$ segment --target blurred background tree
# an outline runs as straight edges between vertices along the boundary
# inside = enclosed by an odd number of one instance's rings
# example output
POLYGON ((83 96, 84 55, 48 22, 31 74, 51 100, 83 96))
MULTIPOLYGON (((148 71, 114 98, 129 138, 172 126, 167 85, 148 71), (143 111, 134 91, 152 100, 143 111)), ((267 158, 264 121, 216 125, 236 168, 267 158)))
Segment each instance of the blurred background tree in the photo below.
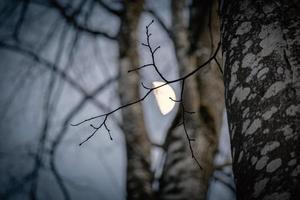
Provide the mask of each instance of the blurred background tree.
MULTIPOLYGON (((1 111, 0 194, 2 199, 211 199, 234 199, 234 187, 231 176, 229 147, 226 124, 222 128, 224 108, 224 90, 221 65, 221 52, 217 52, 220 40, 219 23, 219 5, 218 1, 127 1, 81 0, 71 1, 45 0, 1 1, 0 27, 0 49, 1 55, 0 76, 1 90, 0 107, 1 111), (213 60, 196 74, 185 81, 182 100, 170 114, 161 116, 153 96, 149 96, 141 103, 122 109, 108 116, 103 125, 103 118, 98 118, 81 126, 72 127, 71 124, 90 117, 108 112, 140 98, 148 92, 141 82, 150 87, 155 80, 164 81, 151 66, 129 73, 128 72, 153 61, 147 47, 139 44, 147 39, 145 26, 154 19, 155 23, 151 25, 149 38, 153 48, 160 46, 155 53, 155 60, 159 70, 168 81, 183 76, 207 61, 212 55, 216 54, 213 60), (90 135, 94 132, 93 137, 81 145, 90 135)), ((182 84, 177 82, 172 85, 179 99, 182 84)))

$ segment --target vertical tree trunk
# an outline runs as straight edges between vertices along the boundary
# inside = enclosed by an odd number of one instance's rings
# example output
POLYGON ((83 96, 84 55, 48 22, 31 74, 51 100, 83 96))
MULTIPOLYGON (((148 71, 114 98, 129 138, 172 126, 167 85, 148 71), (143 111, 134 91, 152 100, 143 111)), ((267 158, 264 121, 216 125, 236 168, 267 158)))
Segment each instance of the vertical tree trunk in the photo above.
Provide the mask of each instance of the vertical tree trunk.
MULTIPOLYGON (((187 138, 184 132, 182 125, 178 126, 182 121, 182 112, 180 108, 172 126, 168 132, 166 140, 166 159, 162 176, 160 180, 160 198, 168 200, 182 199, 206 199, 206 195, 208 187, 209 179, 213 171, 213 160, 217 147, 219 134, 224 106, 223 83, 217 64, 213 62, 202 70, 198 76, 194 76, 185 81, 184 95, 183 100, 186 110, 196 112, 196 114, 185 114, 186 125, 187 131, 190 137, 195 139, 192 145, 196 158, 204 169, 200 169, 195 160, 192 158, 187 138)), ((217 46, 219 37, 218 16, 216 8, 217 1, 214 1, 214 7, 210 12, 211 6, 210 1, 195 1, 198 7, 192 8, 190 29, 188 29, 184 14, 185 6, 185 1, 172 1, 172 31, 176 55, 180 70, 180 76, 185 75, 199 65, 206 61, 210 57, 212 50, 212 46, 217 46), (214 20, 212 23, 216 22, 218 24, 210 30, 208 27, 209 20, 214 20), (214 41, 210 37, 211 34, 215 36, 214 41), (211 19, 209 13, 213 16, 211 19)))
MULTIPOLYGON (((123 124, 123 131, 125 136, 127 155, 127 199, 133 200, 136 199, 140 200, 143 199, 152 199, 152 188, 151 190, 152 175, 150 167, 150 150, 151 146, 148 138, 141 104, 136 104, 122 110, 123 124)), ((137 73, 128 73, 128 70, 135 68, 139 66, 137 45, 138 35, 138 26, 141 13, 143 9, 143 1, 139 0, 124 2, 125 8, 122 18, 119 43, 120 53, 120 69, 121 77, 119 81, 119 85, 120 103, 123 105, 132 101, 140 97, 139 90, 139 78, 137 73)))
POLYGON ((273 200, 300 199, 300 104, 300 14, 300 7, 298 1, 283 0, 279 1, 238 1, 224 0, 224 15, 222 29, 224 62, 225 70, 224 78, 226 91, 226 104, 230 131, 233 159, 233 167, 238 199, 256 199, 273 200))

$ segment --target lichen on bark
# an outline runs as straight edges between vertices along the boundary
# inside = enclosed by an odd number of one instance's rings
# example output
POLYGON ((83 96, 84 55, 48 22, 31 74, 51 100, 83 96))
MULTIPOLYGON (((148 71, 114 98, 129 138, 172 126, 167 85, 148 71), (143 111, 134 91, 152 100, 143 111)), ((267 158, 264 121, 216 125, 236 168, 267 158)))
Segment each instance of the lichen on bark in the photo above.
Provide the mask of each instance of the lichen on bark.
POLYGON ((225 59, 224 68, 225 95, 233 154, 233 165, 238 199, 300 199, 300 174, 297 170, 300 165, 300 75, 300 47, 300 7, 298 1, 249 1, 245 0, 240 1, 224 0, 222 28, 223 54, 225 59), (246 96, 246 88, 250 89, 246 96), (241 151, 243 156, 239 157, 241 151), (292 161, 293 165, 288 165, 292 161))

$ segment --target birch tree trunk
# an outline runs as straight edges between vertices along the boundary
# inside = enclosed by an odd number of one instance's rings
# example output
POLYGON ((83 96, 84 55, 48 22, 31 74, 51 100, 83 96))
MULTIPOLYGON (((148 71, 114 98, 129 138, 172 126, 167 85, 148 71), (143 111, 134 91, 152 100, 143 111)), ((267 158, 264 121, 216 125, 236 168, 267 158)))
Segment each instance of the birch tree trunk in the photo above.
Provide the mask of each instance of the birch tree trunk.
MULTIPOLYGON (((141 104, 135 104, 122 110, 123 126, 122 128, 125 136, 127 155, 127 199, 131 200, 152 199, 152 190, 151 186, 152 178, 152 174, 150 166, 150 151, 151 145, 148 138, 141 104)), ((128 73, 128 70, 135 68, 139 66, 137 45, 138 37, 138 26, 141 13, 143 9, 143 1, 139 0, 133 1, 125 1, 124 3, 125 9, 122 17, 119 43, 120 53, 120 69, 121 77, 119 80, 119 86, 120 102, 122 106, 140 97, 139 90, 139 78, 137 73, 128 73)))
MULTIPOLYGON (((195 160, 192 158, 188 141, 182 126, 178 126, 182 121, 182 110, 179 110, 173 124, 167 134, 166 143, 166 159, 163 172, 160 181, 160 189, 159 193, 160 199, 171 200, 188 199, 192 200, 197 199, 206 199, 206 195, 208 187, 209 179, 213 171, 213 162, 218 143, 219 132, 222 120, 222 116, 224 107, 223 82, 218 66, 213 62, 204 68, 207 68, 201 71, 198 76, 191 76, 185 83, 183 100, 186 111, 196 111, 196 114, 185 114, 187 132, 191 138, 195 138, 195 142, 192 142, 192 147, 196 158, 204 169, 200 169, 195 160)), ((219 32, 217 8, 217 1, 214 1, 212 9, 210 1, 193 1, 194 6, 198 6, 192 8, 190 15, 191 21, 190 28, 188 28, 184 14, 185 8, 185 1, 172 1, 172 32, 176 55, 180 70, 180 76, 184 75, 193 70, 195 66, 199 65, 206 61, 214 50, 213 46, 216 48, 219 38, 219 32), (210 20, 217 24, 211 30, 208 26, 210 20), (215 35, 214 40, 209 36, 215 35)))
POLYGON ((228 119, 231 136, 234 175, 237 189, 237 199, 252 199, 275 200, 300 199, 300 104, 300 14, 299 2, 287 0, 277 1, 237 1, 225 0, 222 30, 224 63, 225 69, 224 77, 226 92, 226 105, 228 113, 228 119))

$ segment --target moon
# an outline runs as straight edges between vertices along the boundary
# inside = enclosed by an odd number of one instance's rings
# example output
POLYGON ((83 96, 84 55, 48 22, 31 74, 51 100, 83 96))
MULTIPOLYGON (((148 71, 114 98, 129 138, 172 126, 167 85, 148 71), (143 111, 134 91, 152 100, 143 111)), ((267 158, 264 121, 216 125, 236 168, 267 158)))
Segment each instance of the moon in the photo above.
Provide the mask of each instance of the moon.
MULTIPOLYGON (((154 95, 159 108, 160 112, 164 115, 168 114, 175 106, 175 102, 173 101, 174 100, 176 100, 176 96, 174 91, 172 87, 168 84, 154 90, 154 95), (172 100, 171 100, 170 98, 174 99, 172 100)), ((155 81, 152 83, 154 87, 157 87, 162 85, 166 83, 165 82, 155 81)))

